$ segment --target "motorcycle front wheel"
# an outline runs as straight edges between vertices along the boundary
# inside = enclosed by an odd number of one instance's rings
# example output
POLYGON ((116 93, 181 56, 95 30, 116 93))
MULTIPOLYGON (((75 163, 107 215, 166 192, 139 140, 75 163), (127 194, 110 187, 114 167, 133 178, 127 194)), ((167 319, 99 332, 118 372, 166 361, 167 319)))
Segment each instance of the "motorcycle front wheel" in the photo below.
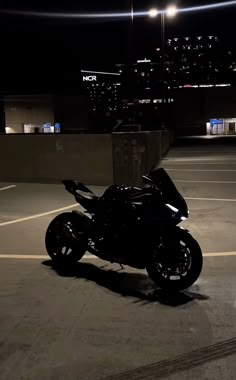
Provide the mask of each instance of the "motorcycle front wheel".
POLYGON ((53 262, 61 266, 70 266, 77 263, 82 257, 86 251, 88 243, 87 235, 83 231, 83 222, 81 218, 76 214, 72 213, 62 213, 53 219, 51 223, 50 223, 46 232, 45 243, 48 254, 51 258, 53 262))
POLYGON ((177 227, 168 237, 162 237, 158 243, 154 245, 146 269, 150 278, 159 286, 163 289, 178 291, 186 289, 193 285, 200 275, 203 264, 203 258, 201 248, 197 242, 187 231, 177 227))

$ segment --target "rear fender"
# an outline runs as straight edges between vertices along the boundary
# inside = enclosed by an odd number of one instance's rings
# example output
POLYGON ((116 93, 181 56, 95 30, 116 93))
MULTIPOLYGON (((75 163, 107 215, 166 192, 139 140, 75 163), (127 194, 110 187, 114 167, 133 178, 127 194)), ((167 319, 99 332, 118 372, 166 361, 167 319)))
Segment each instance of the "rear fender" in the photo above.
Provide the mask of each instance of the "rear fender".
POLYGON ((88 232, 91 226, 91 219, 83 213, 77 210, 73 210, 72 213, 76 218, 78 221, 78 223, 82 223, 85 227, 85 230, 88 232))

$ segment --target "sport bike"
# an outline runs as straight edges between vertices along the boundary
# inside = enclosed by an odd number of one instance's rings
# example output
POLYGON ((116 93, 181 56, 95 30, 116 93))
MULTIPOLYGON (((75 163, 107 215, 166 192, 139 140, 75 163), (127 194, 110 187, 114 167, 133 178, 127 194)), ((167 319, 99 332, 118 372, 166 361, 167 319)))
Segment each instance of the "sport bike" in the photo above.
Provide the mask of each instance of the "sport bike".
POLYGON ((146 270, 151 279, 161 288, 173 290, 182 290, 191 286, 198 278, 201 272, 203 262, 201 250, 197 242, 186 229, 178 226, 182 221, 187 220, 189 213, 186 202, 164 169, 159 168, 142 177, 144 184, 142 188, 119 185, 110 185, 101 196, 97 196, 81 182, 70 180, 62 181, 66 188, 75 198, 84 211, 75 211, 63 213, 55 217, 50 224, 46 233, 46 248, 49 255, 55 264, 63 268, 76 264, 87 251, 103 260, 124 265, 146 270))

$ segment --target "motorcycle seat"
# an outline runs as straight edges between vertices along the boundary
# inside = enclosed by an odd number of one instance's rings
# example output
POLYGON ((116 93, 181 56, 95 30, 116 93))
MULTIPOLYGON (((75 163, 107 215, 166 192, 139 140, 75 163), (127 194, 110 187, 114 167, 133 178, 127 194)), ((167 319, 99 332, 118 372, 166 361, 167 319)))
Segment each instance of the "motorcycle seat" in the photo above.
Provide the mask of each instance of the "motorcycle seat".
POLYGON ((80 190, 77 189, 75 192, 76 195, 85 199, 93 201, 99 199, 97 198, 99 197, 94 194, 90 192, 87 192, 80 190))

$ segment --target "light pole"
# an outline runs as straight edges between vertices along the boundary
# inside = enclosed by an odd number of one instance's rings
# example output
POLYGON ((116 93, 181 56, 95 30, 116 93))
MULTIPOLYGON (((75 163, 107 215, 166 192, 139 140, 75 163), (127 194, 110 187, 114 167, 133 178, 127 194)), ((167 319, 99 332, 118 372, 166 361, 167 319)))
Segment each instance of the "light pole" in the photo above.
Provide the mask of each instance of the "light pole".
POLYGON ((165 27, 166 17, 171 18, 175 17, 178 11, 176 6, 174 5, 169 5, 166 10, 159 11, 155 8, 150 9, 149 13, 149 17, 154 18, 156 18, 160 13, 161 19, 161 68, 162 98, 162 127, 165 127, 166 122, 165 117, 165 113, 164 111, 166 107, 165 106, 165 91, 164 87, 165 83, 165 31, 166 33, 165 27))

